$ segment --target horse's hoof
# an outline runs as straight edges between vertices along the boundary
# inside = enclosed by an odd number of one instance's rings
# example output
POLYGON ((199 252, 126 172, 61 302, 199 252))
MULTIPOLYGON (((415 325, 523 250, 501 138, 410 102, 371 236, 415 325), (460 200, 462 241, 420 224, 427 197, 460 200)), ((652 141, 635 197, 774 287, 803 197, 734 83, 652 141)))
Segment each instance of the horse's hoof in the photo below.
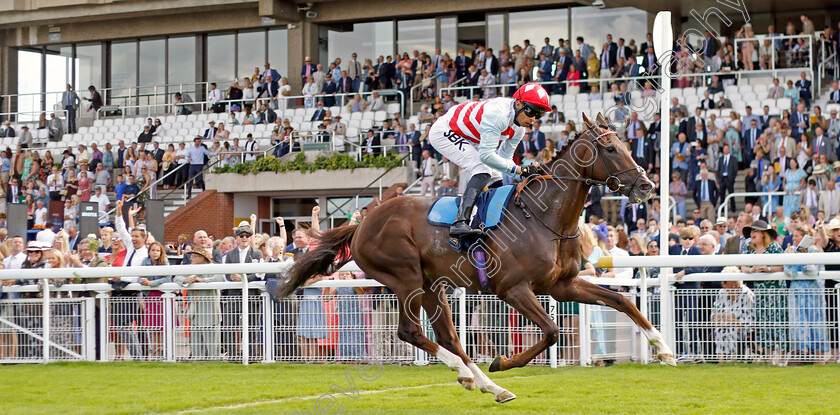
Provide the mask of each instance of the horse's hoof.
POLYGON ((504 390, 504 391, 497 395, 495 399, 497 403, 505 403, 514 400, 517 396, 510 392, 511 391, 504 390))
POLYGON ((659 358, 660 364, 672 366, 677 366, 677 363, 672 354, 658 354, 657 356, 658 360, 659 358))
POLYGON ((474 391, 476 388, 476 386, 474 378, 468 377, 458 377, 458 383, 464 388, 469 391, 474 391))
POLYGON ((503 356, 497 356, 491 363, 489 369, 490 372, 495 372, 500 371, 502 370, 501 365, 501 364, 503 360, 507 360, 506 356, 502 355, 503 356))

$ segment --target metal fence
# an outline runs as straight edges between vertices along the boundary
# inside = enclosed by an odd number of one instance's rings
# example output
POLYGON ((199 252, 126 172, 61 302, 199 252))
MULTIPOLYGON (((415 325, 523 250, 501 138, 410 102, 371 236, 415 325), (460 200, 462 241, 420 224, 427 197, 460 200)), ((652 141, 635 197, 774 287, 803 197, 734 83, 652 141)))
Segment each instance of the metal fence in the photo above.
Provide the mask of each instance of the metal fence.
MULTIPOLYGON (((0 300, 0 363, 30 363, 56 361, 226 361, 248 363, 291 362, 330 363, 374 360, 394 364, 428 364, 437 360, 397 338, 399 303, 393 294, 371 293, 372 280, 348 281, 322 281, 278 302, 273 301, 260 283, 248 283, 248 294, 243 297, 240 283, 195 283, 185 287, 173 283, 163 284, 152 291, 135 284, 113 291, 108 284, 68 284, 48 287, 50 295, 44 299, 41 286, 4 286, 6 293, 34 297, 0 300), (359 294, 353 286, 365 287, 359 294)), ((818 280, 797 280, 787 288, 716 288, 682 289, 679 284, 669 285, 668 320, 672 326, 676 356, 681 363, 720 362, 769 362, 779 364, 826 361, 838 348, 837 306, 840 290, 821 286, 818 280)), ((539 301, 560 329, 559 341, 530 364, 555 367, 599 364, 611 361, 650 361, 651 351, 637 326, 625 315, 604 306, 557 302, 549 296, 538 296, 539 301)), ((518 354, 541 339, 541 330, 495 296, 454 289, 449 295, 455 328, 467 353, 479 363, 488 363, 494 356, 518 354)), ((648 278, 643 285, 639 280, 615 281, 623 295, 641 307, 653 325, 665 332, 660 289, 657 278, 648 278)), ((425 313, 420 321, 426 335, 434 340, 434 331, 425 313)))

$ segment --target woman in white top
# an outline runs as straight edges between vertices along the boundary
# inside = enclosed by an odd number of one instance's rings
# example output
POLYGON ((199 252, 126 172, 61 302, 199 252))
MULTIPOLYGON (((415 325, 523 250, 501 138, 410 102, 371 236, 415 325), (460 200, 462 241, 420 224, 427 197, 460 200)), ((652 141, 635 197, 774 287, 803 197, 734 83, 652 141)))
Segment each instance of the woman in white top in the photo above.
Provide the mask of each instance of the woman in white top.
POLYGON ((307 80, 302 89, 302 93, 304 96, 304 107, 308 109, 315 107, 315 97, 320 91, 318 85, 314 82, 314 78, 310 76, 307 80))
POLYGON ((243 102, 249 103, 256 99, 256 90, 255 86, 248 77, 244 78, 242 90, 243 92, 243 102))
POLYGON ((214 137, 214 140, 227 140, 229 137, 230 132, 229 131, 225 129, 225 127, 224 123, 220 123, 218 126, 216 134, 214 137))
POLYGON ((807 139, 801 140, 796 144, 796 158, 800 166, 805 166, 807 162, 811 159, 811 147, 807 139))
MULTIPOLYGON (((286 77, 282 77, 280 83, 281 85, 279 89, 279 95, 282 97, 286 97, 291 96, 291 88, 286 77)), ((287 107, 287 103, 288 99, 280 98, 278 100, 278 111, 284 111, 287 107)))

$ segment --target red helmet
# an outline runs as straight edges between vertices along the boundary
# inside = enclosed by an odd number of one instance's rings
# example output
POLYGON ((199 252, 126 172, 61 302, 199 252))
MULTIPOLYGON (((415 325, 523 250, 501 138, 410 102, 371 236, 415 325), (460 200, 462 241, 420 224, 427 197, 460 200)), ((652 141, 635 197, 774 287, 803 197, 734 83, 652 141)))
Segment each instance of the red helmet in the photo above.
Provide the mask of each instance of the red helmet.
POLYGON ((517 99, 525 103, 531 103, 547 111, 551 111, 551 108, 549 104, 549 97, 547 92, 541 85, 534 83, 527 83, 522 86, 514 93, 513 98, 517 99))

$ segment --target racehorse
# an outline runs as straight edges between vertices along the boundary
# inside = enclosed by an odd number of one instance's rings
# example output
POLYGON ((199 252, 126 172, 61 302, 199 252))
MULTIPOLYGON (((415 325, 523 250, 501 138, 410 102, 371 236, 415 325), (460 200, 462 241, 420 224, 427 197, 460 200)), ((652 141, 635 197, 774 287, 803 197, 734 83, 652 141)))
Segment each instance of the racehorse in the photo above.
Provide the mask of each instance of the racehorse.
MULTIPOLYGON (((536 294, 548 294, 560 302, 572 301, 609 306, 628 315, 643 331, 651 344, 659 349, 658 357, 662 363, 676 365, 671 351, 660 334, 632 303, 622 295, 577 278, 581 265, 578 224, 590 185, 603 185, 628 197, 631 204, 648 200, 655 187, 599 112, 595 123, 583 115, 586 128, 557 151, 553 160, 544 166, 544 175, 526 179, 518 185, 517 194, 508 205, 499 227, 483 236, 481 242, 487 256, 490 291, 541 328, 543 335, 540 341, 521 353, 511 357, 497 356, 490 366, 491 372, 524 366, 558 340, 559 328, 538 301, 536 294)), ((493 393, 497 402, 502 403, 515 399, 515 395, 492 382, 472 361, 460 345, 445 292, 446 285, 485 291, 467 253, 459 253, 449 245, 449 228, 429 225, 426 216, 435 199, 426 197, 397 197, 385 202, 367 216, 361 224, 334 228, 323 233, 318 247, 298 259, 274 291, 280 297, 286 297, 313 275, 330 273, 352 258, 367 275, 393 290, 400 302, 398 337, 436 357, 458 373, 458 381, 465 389, 493 393), (438 345, 423 334, 418 317, 421 306, 431 318, 438 345)))

